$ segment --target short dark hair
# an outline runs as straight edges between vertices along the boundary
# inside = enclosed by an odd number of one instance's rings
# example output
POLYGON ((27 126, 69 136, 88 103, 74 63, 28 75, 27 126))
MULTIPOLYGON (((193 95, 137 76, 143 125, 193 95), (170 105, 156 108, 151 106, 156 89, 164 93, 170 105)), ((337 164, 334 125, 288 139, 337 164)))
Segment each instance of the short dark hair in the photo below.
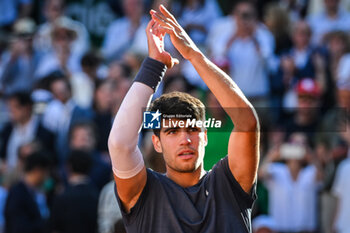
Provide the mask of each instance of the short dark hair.
POLYGON ((96 124, 92 121, 88 120, 80 120, 76 122, 70 127, 68 136, 70 142, 72 140, 73 134, 76 129, 81 128, 87 129, 91 131, 91 135, 95 141, 98 139, 98 132, 96 124))
MULTIPOLYGON (((149 111, 154 111, 155 113, 158 109, 160 113, 168 115, 174 115, 178 114, 185 115, 190 115, 192 119, 205 120, 205 107, 203 103, 198 99, 186 93, 180 92, 173 92, 164 94, 155 100, 153 102, 149 108, 149 111)), ((154 129, 153 131, 155 135, 159 137, 160 133, 160 129, 154 129)))
POLYGON ((50 169, 51 165, 52 165, 52 161, 48 155, 41 152, 34 152, 26 157, 24 161, 24 170, 25 172, 29 172, 37 168, 44 169, 50 169))
POLYGON ((20 105, 23 106, 31 106, 33 105, 33 101, 30 93, 28 92, 23 91, 19 91, 17 92, 12 93, 8 95, 7 95, 6 99, 9 100, 13 100, 11 99, 17 100, 20 105))
POLYGON ((92 166, 93 161, 92 160, 92 156, 90 153, 80 150, 72 150, 68 158, 68 164, 72 170, 72 172, 80 174, 86 175, 89 173, 92 166))
POLYGON ((81 64, 82 66, 93 67, 98 67, 103 60, 99 53, 96 52, 92 50, 87 52, 86 52, 81 59, 81 64))

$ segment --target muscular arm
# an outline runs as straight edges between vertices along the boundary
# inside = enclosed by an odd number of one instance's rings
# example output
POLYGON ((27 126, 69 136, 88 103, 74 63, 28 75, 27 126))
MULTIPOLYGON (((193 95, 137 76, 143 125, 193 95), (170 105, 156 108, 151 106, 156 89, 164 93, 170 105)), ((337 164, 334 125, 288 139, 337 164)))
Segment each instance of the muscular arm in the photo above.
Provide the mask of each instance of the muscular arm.
POLYGON ((152 12, 152 18, 159 23, 162 30, 169 34, 173 44, 185 59, 189 60, 212 92, 216 97, 221 105, 229 115, 235 127, 231 134, 229 141, 228 152, 229 166, 232 173, 245 191, 249 192, 256 179, 259 157, 259 124, 256 112, 253 107, 245 97, 239 88, 228 75, 221 70, 202 54, 193 42, 171 14, 162 6, 160 8, 161 13, 157 12, 152 12))

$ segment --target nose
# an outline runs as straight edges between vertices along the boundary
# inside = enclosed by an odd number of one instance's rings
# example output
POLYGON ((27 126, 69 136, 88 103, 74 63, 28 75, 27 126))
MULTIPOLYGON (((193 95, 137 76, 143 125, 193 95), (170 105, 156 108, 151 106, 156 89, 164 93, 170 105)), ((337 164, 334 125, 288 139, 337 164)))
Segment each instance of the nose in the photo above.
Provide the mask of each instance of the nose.
POLYGON ((187 145, 191 143, 191 141, 190 134, 188 132, 182 131, 180 134, 180 144, 183 145, 187 145))

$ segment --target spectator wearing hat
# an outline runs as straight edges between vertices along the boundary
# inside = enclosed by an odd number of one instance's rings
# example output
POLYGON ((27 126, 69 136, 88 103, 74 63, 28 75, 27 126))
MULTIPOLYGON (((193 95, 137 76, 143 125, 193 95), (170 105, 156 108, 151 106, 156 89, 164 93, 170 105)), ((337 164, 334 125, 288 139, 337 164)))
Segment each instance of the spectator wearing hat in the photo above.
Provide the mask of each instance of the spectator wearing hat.
POLYGON ((90 45, 90 41, 88 32, 86 28, 83 24, 68 17, 64 15, 64 0, 44 0, 44 15, 47 21, 39 26, 35 37, 34 44, 35 48, 40 51, 44 53, 50 52, 54 49, 52 33, 56 25, 61 25, 71 30, 76 34, 76 38, 74 40, 71 44, 71 52, 78 57, 82 57, 88 50, 90 45))
POLYGON ((56 70, 59 70, 63 72, 68 76, 69 76, 73 73, 81 71, 80 61, 83 54, 79 54, 73 50, 73 45, 78 37, 77 31, 74 28, 74 26, 68 18, 62 17, 56 19, 53 23, 50 33, 52 44, 52 50, 45 54, 42 58, 36 71, 35 76, 40 79, 41 78, 56 70))
POLYGON ((10 45, 9 51, 5 52, 3 59, 3 71, 0 77, 0 85, 2 86, 4 94, 8 94, 19 91, 31 91, 35 82, 34 77, 34 73, 38 66, 40 58, 40 56, 38 52, 34 50, 32 43, 33 36, 35 32, 36 28, 34 21, 28 18, 24 18, 17 21, 14 25, 14 32, 11 40, 10 45))
POLYGON ((320 101, 321 91, 319 86, 317 82, 310 78, 306 78, 299 81, 296 86, 295 90, 297 106, 294 112, 291 117, 285 119, 285 123, 286 135, 287 139, 293 132, 302 132, 306 134, 309 141, 314 146, 314 136, 320 124, 318 115, 320 108, 320 101))

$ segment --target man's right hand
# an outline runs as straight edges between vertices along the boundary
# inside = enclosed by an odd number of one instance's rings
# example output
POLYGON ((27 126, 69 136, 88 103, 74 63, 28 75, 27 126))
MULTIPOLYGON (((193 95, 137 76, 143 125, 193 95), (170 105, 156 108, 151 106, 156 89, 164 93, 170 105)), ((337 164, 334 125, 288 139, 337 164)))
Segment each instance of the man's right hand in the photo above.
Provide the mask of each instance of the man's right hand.
POLYGON ((148 24, 146 30, 147 39, 148 43, 148 47, 149 57, 165 64, 169 69, 173 67, 174 65, 179 63, 179 61, 171 56, 164 48, 164 34, 166 33, 161 33, 159 30, 159 25, 156 21, 152 19, 148 24))

